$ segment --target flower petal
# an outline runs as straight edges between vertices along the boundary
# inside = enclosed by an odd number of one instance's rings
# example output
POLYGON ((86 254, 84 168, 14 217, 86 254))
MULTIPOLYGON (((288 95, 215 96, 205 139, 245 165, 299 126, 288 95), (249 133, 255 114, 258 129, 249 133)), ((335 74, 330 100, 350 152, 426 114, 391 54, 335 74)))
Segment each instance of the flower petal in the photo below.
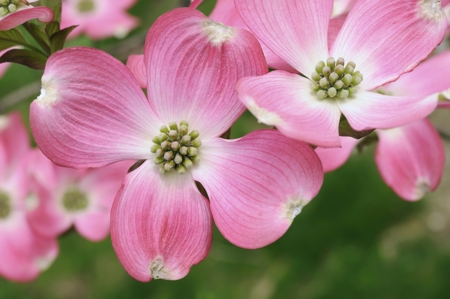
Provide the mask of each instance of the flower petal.
POLYGON ((9 30, 22 24, 30 20, 38 18, 42 22, 48 22, 52 21, 54 15, 52 10, 49 8, 44 6, 36 7, 26 6, 22 8, 22 9, 10 14, 3 18, 0 18, 0 30, 9 30))
POLYGON ((150 159, 150 149, 153 137, 159 134, 159 128, 162 124, 154 115, 147 100, 134 77, 124 65, 104 52, 94 49, 80 47, 64 49, 54 54, 49 58, 42 80, 42 86, 41 95, 32 103, 30 114, 32 132, 39 146, 46 156, 59 165, 78 168, 89 167, 98 167, 122 160, 150 159))
POLYGON ((197 8, 203 1, 204 0, 191 0, 191 3, 189 7, 193 8, 197 8))
POLYGON ((2 177, 15 169, 29 150, 30 146, 29 141, 29 136, 18 112, 14 112, 5 116, 5 115, 0 116, 0 142, 4 147, 3 155, 5 164, 0 166, 0 177, 2 177))
POLYGON ((445 162, 445 155, 443 143, 437 131, 427 119, 423 119, 402 127, 386 130, 378 130, 379 142, 376 154, 376 163, 383 179, 398 195, 404 199, 413 201, 421 198, 427 193, 436 189, 441 179, 443 173, 445 162))
POLYGON ((260 130, 251 133, 240 139, 231 141, 218 138, 205 141, 201 148, 199 166, 193 173, 195 179, 205 187, 210 199, 211 209, 215 223, 221 232, 229 241, 238 246, 246 248, 258 248, 269 244, 281 237, 304 206, 319 192, 323 179, 323 173, 321 163, 317 156, 309 145, 285 137, 275 130, 260 130))
POLYGON ((321 160, 324 172, 330 172, 335 170, 344 164, 348 159, 354 148, 358 142, 358 140, 350 137, 340 137, 341 147, 329 148, 318 147, 314 150, 321 160))
POLYGON ((338 126, 340 115, 339 109, 335 101, 319 100, 311 94, 311 81, 300 76, 282 71, 273 71, 263 76, 255 77, 249 77, 239 80, 236 88, 239 98, 249 110, 259 121, 268 125, 276 126, 278 130, 285 135, 292 138, 305 141, 312 144, 325 147, 340 146, 339 139, 338 126))
POLYGON ((128 67, 128 69, 132 72, 139 84, 141 88, 147 88, 147 74, 146 67, 144 61, 144 55, 130 55, 128 58, 126 66, 128 67))
POLYGON ((333 0, 313 1, 269 0, 235 0, 236 7, 244 21, 254 34, 277 55, 300 72, 308 76, 315 70, 315 66, 318 62, 328 58, 327 35, 328 27, 333 5, 333 0))
POLYGON ((179 8, 165 14, 156 21, 150 30, 146 40, 145 57, 149 82, 147 91, 152 106, 164 123, 185 120, 189 123, 189 127, 198 130, 203 138, 220 135, 227 130, 245 109, 238 100, 234 87, 238 79, 244 76, 259 75, 267 73, 267 66, 258 42, 249 32, 241 29, 232 28, 213 22, 198 11, 190 8, 179 8))
POLYGON ((119 259, 126 270, 131 276, 140 281, 147 281, 159 278, 171 280, 180 279, 187 275, 191 266, 196 264, 205 258, 209 251, 211 245, 212 231, 212 221, 208 202, 198 191, 190 174, 179 175, 175 173, 160 174, 156 166, 150 161, 146 161, 140 167, 128 174, 115 200, 111 216, 111 234, 113 245, 119 259))
POLYGON ((331 19, 329 24, 328 35, 328 47, 331 49, 335 41, 337 36, 341 29, 345 21, 347 15, 342 15, 331 19))
POLYGON ((356 63, 356 68, 365 76, 360 86, 364 89, 370 90, 389 82, 396 80, 400 75, 413 69, 432 52, 437 45, 442 41, 447 27, 446 19, 439 2, 434 0, 395 1, 389 0, 380 0, 378 1, 356 1, 353 5, 331 51, 333 57, 342 57, 347 61, 352 61, 356 63))
POLYGON ((414 97, 389 96, 373 92, 359 90, 354 98, 337 101, 338 105, 342 112, 346 117, 353 129, 360 131, 370 129, 386 129, 404 125, 425 117, 431 113, 436 108, 437 99, 434 95, 426 98, 414 97))

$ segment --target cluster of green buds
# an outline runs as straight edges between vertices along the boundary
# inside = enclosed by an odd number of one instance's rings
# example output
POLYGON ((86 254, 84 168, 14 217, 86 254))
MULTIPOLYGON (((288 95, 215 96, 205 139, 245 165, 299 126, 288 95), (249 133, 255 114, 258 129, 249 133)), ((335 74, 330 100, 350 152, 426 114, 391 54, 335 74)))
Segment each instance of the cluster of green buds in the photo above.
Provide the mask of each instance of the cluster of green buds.
POLYGON ((342 57, 336 60, 332 57, 329 57, 326 62, 320 61, 315 68, 315 72, 312 73, 311 78, 313 81, 313 90, 320 99, 333 98, 345 99, 355 94, 357 90, 356 86, 357 86, 363 81, 363 76, 359 71, 355 71, 356 65, 352 60, 345 65, 345 61, 342 57))
POLYGON ((67 189, 63 196, 62 201, 64 207, 67 211, 71 212, 75 212, 85 210, 88 206, 88 201, 87 197, 85 193, 76 188, 71 188, 67 189))
POLYGON ((199 158, 198 153, 198 148, 202 145, 201 141, 198 137, 200 133, 196 130, 194 130, 189 133, 189 127, 187 121, 181 121, 179 126, 174 122, 170 123, 168 127, 163 125, 160 129, 160 134, 152 140, 154 144, 151 148, 151 152, 156 154, 154 161, 156 165, 161 165, 160 172, 165 173, 172 170, 176 170, 180 174, 185 173, 188 168, 192 167, 193 163, 197 162, 199 158))
POLYGON ((0 17, 3 17, 7 15, 16 11, 17 11, 18 7, 21 2, 25 4, 29 5, 29 3, 23 0, 0 0, 0 17))
POLYGON ((7 193, 0 191, 0 219, 4 219, 5 218, 10 214, 11 210, 11 206, 10 199, 7 193))

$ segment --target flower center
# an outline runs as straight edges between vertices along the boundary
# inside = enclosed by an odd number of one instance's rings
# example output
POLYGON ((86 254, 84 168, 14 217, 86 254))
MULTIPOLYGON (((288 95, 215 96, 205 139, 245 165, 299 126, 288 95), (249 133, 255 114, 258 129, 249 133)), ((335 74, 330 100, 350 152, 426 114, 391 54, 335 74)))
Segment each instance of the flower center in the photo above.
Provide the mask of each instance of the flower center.
POLYGON ((80 211, 86 209, 88 205, 88 201, 87 197, 85 193, 76 188, 70 188, 64 193, 62 201, 64 208, 68 211, 73 212, 80 211))
POLYGON ((94 10, 95 9, 95 5, 93 0, 80 0, 78 3, 77 8, 79 12, 84 13, 90 12, 94 10))
POLYGON ((0 191, 0 219, 5 219, 10 214, 11 210, 10 198, 9 198, 8 194, 2 191, 0 191))
POLYGON ((357 91, 357 86, 363 81, 363 76, 359 71, 355 71, 356 65, 355 63, 351 61, 346 64, 344 58, 339 58, 336 62, 333 57, 329 57, 326 62, 320 61, 315 68, 316 71, 312 73, 311 78, 313 81, 312 89, 320 99, 333 98, 345 99, 354 95, 357 91))
POLYGON ((0 0, 0 17, 3 17, 10 13, 17 11, 18 7, 21 2, 25 2, 25 4, 29 4, 25 1, 17 0, 0 0))
POLYGON ((189 133, 189 127, 187 121, 181 121, 179 126, 174 122, 170 123, 168 127, 163 125, 160 129, 161 133, 152 140, 154 144, 151 148, 151 152, 157 156, 154 159, 155 164, 161 165, 160 172, 165 173, 175 169, 180 174, 185 173, 188 168, 192 167, 193 163, 198 161, 199 158, 198 153, 198 148, 202 145, 201 141, 198 137, 200 133, 196 130, 194 130, 189 133))

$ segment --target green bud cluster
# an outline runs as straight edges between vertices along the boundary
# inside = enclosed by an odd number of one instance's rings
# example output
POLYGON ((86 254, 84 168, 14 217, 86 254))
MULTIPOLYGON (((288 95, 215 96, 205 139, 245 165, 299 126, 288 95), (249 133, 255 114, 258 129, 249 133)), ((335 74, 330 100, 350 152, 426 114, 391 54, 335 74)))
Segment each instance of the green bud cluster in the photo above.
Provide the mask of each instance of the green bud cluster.
POLYGON ((155 154, 154 163, 161 166, 160 171, 164 173, 175 170, 180 174, 185 173, 188 168, 192 167, 193 163, 199 161, 198 150, 202 143, 199 137, 199 131, 194 130, 189 133, 189 127, 187 121, 181 121, 179 126, 174 122, 170 123, 168 127, 163 125, 160 129, 160 134, 152 139, 153 145, 151 148, 151 152, 155 154))
POLYGON ((63 205, 66 210, 70 212, 74 212, 81 211, 86 209, 88 205, 88 199, 85 193, 76 188, 69 188, 64 194, 62 200, 63 205))
POLYGON ((19 3, 22 2, 19 0, 0 0, 0 17, 3 17, 7 15, 16 11, 17 11, 19 3))
POLYGON ((11 206, 10 199, 7 193, 0 191, 0 219, 4 219, 5 218, 10 214, 11 210, 11 206))
POLYGON ((93 11, 95 9, 95 5, 93 0, 82 0, 78 2, 77 8, 79 12, 84 13, 93 11))
POLYGON ((363 76, 359 71, 355 71, 356 65, 352 60, 345 65, 345 61, 342 57, 336 60, 332 57, 329 57, 326 62, 322 61, 316 64, 315 71, 311 76, 313 83, 312 89, 320 99, 333 98, 345 99, 354 95, 357 91, 356 87, 362 82, 363 76))

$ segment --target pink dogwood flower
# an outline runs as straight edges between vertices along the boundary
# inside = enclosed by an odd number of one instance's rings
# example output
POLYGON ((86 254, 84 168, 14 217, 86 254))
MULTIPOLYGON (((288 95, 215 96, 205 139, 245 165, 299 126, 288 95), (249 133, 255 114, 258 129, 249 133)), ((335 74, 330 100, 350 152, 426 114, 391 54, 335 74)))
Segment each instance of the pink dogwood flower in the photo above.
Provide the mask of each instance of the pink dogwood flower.
MULTIPOLYGON (((421 198, 427 193, 436 189, 441 179, 445 162, 444 146, 438 133, 428 120, 424 119, 397 128, 384 130, 375 130, 379 140, 376 155, 376 163, 383 179, 401 198, 408 200, 417 200, 421 198)), ((450 49, 425 61, 411 72, 403 75, 396 81, 381 87, 378 92, 399 96, 416 96, 425 98, 431 95, 435 96, 450 91, 450 81, 443 78, 450 78, 450 49)), ((321 159, 325 172, 333 171, 344 164, 359 141, 349 137, 341 137, 342 148, 317 148, 316 151, 321 159)), ((438 107, 444 108, 448 107, 448 100, 444 100, 438 107)))
POLYGON ((114 198, 121 185, 122 180, 131 165, 128 161, 116 163, 105 167, 93 169, 75 169, 56 166, 37 149, 32 152, 30 160, 30 171, 36 180, 38 200, 28 213, 28 219, 31 226, 39 233, 51 237, 57 237, 73 225, 82 236, 92 241, 100 241, 108 236, 110 225, 110 212, 114 198))
POLYGON ((114 1, 114 3, 110 0, 64 0, 62 10, 62 26, 63 28, 75 25, 79 26, 73 30, 69 36, 72 38, 84 33, 92 39, 100 39, 113 36, 119 38, 123 38, 133 29, 137 26, 139 22, 137 18, 125 12, 136 3, 136 0, 128 0, 114 1))
POLYGON ((0 117, 0 257, 0 275, 10 280, 23 282, 33 280, 52 263, 58 253, 58 245, 55 239, 42 236, 32 230, 27 221, 27 203, 30 196, 30 181, 27 172, 27 161, 26 157, 30 149, 27 132, 21 122, 19 114, 15 113, 0 117))
POLYGON ((274 71, 262 76, 240 79, 236 87, 240 99, 260 122, 277 127, 279 131, 287 136, 320 146, 329 147, 340 146, 338 128, 342 112, 354 130, 396 127, 425 117, 437 106, 437 97, 427 98, 383 95, 370 90, 397 79, 400 75, 413 69, 442 41, 447 27, 447 22, 439 0, 383 0, 379 1, 363 0, 355 1, 334 43, 328 45, 328 28, 333 5, 333 0, 236 0, 235 5, 246 24, 259 39, 277 55, 306 77, 282 71, 274 71))
POLYGON ((22 24, 30 20, 38 18, 42 22, 48 22, 52 21, 53 17, 53 11, 49 8, 44 6, 34 7, 29 4, 39 0, 0 0, 0 30, 9 30, 22 24))
POLYGON ((267 70, 262 52, 256 39, 249 32, 213 22, 195 9, 179 8, 163 15, 156 21, 148 33, 144 52, 147 77, 147 99, 132 73, 121 63, 102 51, 86 48, 70 48, 55 53, 48 61, 42 80, 42 93, 31 105, 31 125, 33 133, 42 151, 56 164, 72 167, 98 167, 122 160, 141 160, 141 165, 127 175, 113 205, 111 219, 111 233, 113 245, 120 261, 131 276, 140 281, 148 281, 155 278, 179 279, 188 274, 190 268, 205 258, 210 249, 212 233, 212 217, 221 232, 231 242, 244 248, 257 248, 275 241, 287 230, 294 218, 317 193, 322 183, 323 173, 318 157, 307 144, 289 139, 274 130, 259 130, 237 140, 226 140, 219 138, 234 122, 245 109, 233 90, 239 77, 264 74, 267 70), (208 193, 209 201, 197 189, 196 182, 200 183, 208 193))

